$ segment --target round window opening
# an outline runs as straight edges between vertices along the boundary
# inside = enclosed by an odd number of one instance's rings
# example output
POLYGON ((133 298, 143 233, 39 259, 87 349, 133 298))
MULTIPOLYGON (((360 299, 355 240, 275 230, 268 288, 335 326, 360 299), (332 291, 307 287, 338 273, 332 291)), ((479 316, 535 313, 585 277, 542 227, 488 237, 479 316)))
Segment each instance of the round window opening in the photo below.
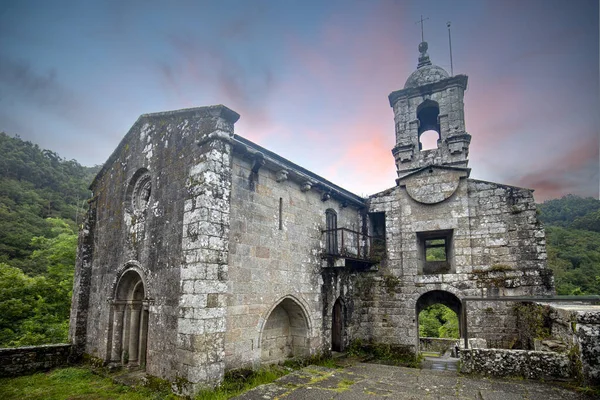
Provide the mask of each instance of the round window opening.
POLYGON ((147 207, 150 199, 151 191, 151 179, 150 174, 146 173, 139 177, 139 178, 135 184, 133 191, 132 202, 132 206, 135 211, 139 212, 144 211, 147 207))

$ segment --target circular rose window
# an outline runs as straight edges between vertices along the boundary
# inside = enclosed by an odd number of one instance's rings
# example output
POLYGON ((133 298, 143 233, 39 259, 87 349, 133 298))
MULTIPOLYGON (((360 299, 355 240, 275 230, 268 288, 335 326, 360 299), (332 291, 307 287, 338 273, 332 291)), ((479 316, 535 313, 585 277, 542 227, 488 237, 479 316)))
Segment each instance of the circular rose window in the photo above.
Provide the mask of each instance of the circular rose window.
POLYGON ((131 199, 132 203, 132 207, 134 211, 139 212, 144 211, 147 207, 150 199, 151 191, 152 187, 150 174, 146 172, 139 177, 134 185, 131 199))

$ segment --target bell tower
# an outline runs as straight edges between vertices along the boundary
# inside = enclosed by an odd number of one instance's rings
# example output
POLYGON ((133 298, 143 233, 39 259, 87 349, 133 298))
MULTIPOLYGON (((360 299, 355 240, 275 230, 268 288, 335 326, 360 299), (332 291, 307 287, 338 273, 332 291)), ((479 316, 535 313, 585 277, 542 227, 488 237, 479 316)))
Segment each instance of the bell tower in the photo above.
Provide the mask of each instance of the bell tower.
POLYGON ((392 151, 395 161, 399 178, 423 167, 435 165, 468 168, 468 154, 471 137, 466 131, 464 117, 464 93, 467 87, 468 76, 464 75, 451 76, 442 68, 433 64, 427 53, 428 43, 424 41, 419 44, 419 55, 417 68, 407 79, 403 89, 391 93, 388 97, 394 112, 396 144, 392 151), (428 130, 438 133, 437 148, 422 151, 421 135, 428 130))

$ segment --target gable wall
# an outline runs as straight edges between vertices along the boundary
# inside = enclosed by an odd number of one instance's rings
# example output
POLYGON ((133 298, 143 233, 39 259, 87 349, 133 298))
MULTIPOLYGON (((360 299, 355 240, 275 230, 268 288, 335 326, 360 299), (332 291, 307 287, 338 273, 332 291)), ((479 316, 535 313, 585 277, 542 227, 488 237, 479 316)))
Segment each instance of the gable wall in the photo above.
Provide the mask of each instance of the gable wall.
MULTIPOLYGON (((104 173, 94 184, 90 214, 97 217, 83 236, 93 238, 93 242, 80 240, 79 254, 92 254, 90 262, 78 260, 75 282, 83 282, 77 289, 78 294, 72 310, 72 326, 86 319, 85 352, 106 361, 111 359, 111 338, 110 329, 114 321, 110 303, 119 275, 128 268, 134 267, 144 279, 145 296, 150 299, 148 325, 146 372, 165 379, 174 379, 179 375, 195 383, 187 374, 184 354, 186 342, 179 332, 188 321, 181 312, 180 302, 191 281, 204 276, 181 276, 182 269, 194 261, 189 252, 198 253, 197 247, 189 244, 190 233, 199 222, 189 220, 189 213, 196 210, 190 203, 194 196, 193 173, 201 166, 208 165, 206 152, 215 145, 198 146, 198 139, 220 129, 232 131, 233 126, 217 116, 209 113, 207 108, 198 111, 161 114, 141 117, 119 146, 107 165, 104 173), (132 178, 141 167, 149 171, 152 183, 150 201, 144 212, 133 212, 127 196, 132 178), (89 296, 87 305, 77 299, 89 296), (79 279, 89 273, 89 279, 79 279), (194 278, 184 283, 183 278, 194 278)), ((198 211, 208 212, 208 203, 198 203, 198 211)))

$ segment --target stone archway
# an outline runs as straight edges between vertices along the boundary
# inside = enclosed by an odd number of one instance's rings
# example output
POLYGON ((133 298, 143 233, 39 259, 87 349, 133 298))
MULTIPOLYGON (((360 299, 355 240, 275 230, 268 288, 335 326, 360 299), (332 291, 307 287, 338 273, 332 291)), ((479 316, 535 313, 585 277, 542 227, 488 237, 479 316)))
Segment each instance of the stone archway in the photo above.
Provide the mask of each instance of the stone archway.
MULTIPOLYGON (((421 295, 418 299, 416 305, 416 315, 417 345, 417 349, 420 349, 419 320, 421 311, 422 311, 428 307, 437 304, 441 304, 447 307, 453 311, 458 319, 458 327, 459 337, 463 337, 463 328, 461 318, 463 305, 460 299, 452 293, 441 290, 432 290, 421 295)), ((440 339, 443 340, 450 340, 448 339, 440 339)))
POLYGON ((285 298, 275 307, 271 311, 263 327, 260 341, 261 351, 261 364, 268 364, 280 363, 290 358, 299 358, 306 357, 310 354, 309 331, 308 321, 305 313, 303 309, 297 302, 290 298, 285 298))
POLYGON ((110 359, 111 363, 131 367, 145 367, 148 331, 148 303, 143 279, 137 271, 132 269, 125 271, 118 282, 115 293, 115 297, 112 303, 113 322, 111 328, 112 342, 110 359))

